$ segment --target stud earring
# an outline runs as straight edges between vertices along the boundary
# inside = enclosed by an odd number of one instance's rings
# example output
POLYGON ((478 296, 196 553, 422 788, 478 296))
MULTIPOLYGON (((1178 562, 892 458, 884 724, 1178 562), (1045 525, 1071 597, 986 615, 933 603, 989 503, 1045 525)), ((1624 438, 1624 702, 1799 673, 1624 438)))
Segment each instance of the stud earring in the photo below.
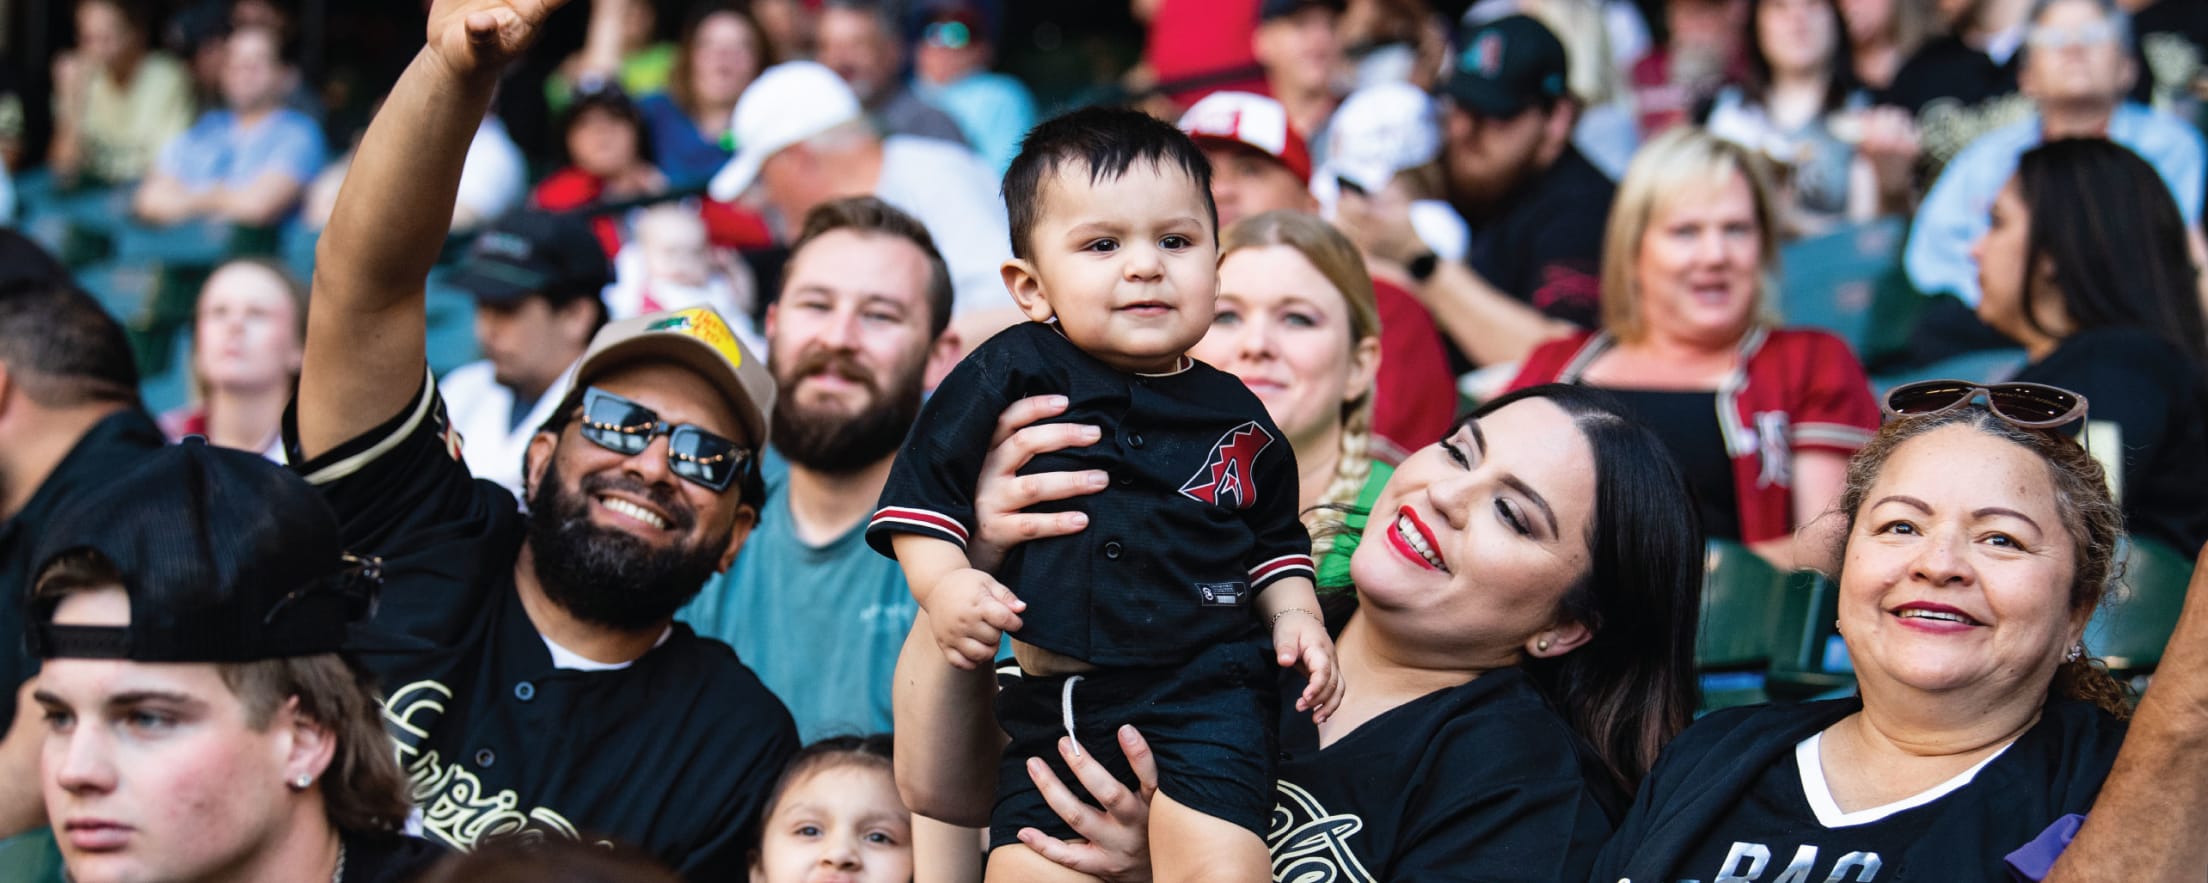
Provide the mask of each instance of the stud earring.
POLYGON ((305 774, 301 774, 292 780, 290 784, 296 790, 303 791, 310 787, 313 781, 312 777, 305 774))
POLYGON ((1536 646, 1538 651, 1545 652, 1550 649, 1551 643, 1548 639, 1544 638, 1538 641, 1536 646))
POLYGON ((2065 658, 2065 662, 2077 662, 2085 655, 2082 646, 2082 642, 2072 644, 2072 646, 2067 652, 2065 658))

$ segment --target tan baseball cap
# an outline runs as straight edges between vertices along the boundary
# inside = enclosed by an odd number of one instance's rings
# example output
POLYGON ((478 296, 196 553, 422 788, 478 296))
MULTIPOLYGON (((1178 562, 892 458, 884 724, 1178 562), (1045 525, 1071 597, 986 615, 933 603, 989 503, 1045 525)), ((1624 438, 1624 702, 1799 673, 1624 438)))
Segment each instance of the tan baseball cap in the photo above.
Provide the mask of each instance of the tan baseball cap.
POLYGON ((776 386, 765 364, 742 343, 722 317, 712 307, 698 306, 679 310, 647 314, 607 324, 597 332, 581 360, 562 413, 574 408, 590 384, 616 369, 640 362, 663 361, 676 363, 699 374, 722 393, 760 450, 767 445, 767 416, 772 410, 776 386))

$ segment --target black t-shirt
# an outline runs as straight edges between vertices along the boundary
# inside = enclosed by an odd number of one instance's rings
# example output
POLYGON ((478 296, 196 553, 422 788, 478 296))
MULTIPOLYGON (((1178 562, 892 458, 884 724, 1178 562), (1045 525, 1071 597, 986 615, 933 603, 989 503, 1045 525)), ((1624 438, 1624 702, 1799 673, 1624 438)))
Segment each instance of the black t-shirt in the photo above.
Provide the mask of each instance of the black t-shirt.
POLYGON ((2059 386, 2086 396, 2090 422, 2113 422, 2120 427, 2123 446, 2122 500, 2128 531, 2168 543, 2180 551, 2196 550, 2208 541, 2208 384, 2204 384, 2201 365, 2160 335, 2140 329, 2108 328, 2082 331, 2065 338, 2053 353, 2024 369, 2013 379, 2059 386))
POLYGON ((26 597, 38 562, 31 560, 43 528, 73 500, 105 484, 116 475, 143 462, 147 453, 161 447, 166 442, 157 425, 143 412, 134 408, 117 412, 95 423, 63 458, 16 515, 0 524, 0 643, 0 705, 0 727, 15 718, 17 687, 37 672, 40 663, 28 654, 24 638, 26 597))
POLYGON ((1807 743, 1790 763, 1784 759, 1767 767, 1733 808, 1715 824, 1677 873, 1680 883, 1725 880, 1734 883, 1773 883, 1780 880, 1849 880, 1867 883, 1897 879, 1886 866, 1917 842, 1928 821, 1951 802, 1971 802, 1968 783, 1913 806, 1886 813, 1864 812, 1861 819, 1844 816, 1828 800, 1823 818, 1813 807, 1805 783, 1805 764, 1816 764, 1815 743, 1807 743))
POLYGON ((1599 326, 1600 268, 1604 230, 1616 185, 1576 149, 1568 146, 1551 166, 1510 198, 1502 214, 1475 227, 1470 264, 1489 284, 1553 317, 1591 328, 1599 326))
POLYGON ((299 454, 295 425, 287 414, 284 439, 296 469, 321 490, 338 514, 350 550, 382 557, 385 579, 373 621, 355 629, 351 649, 383 681, 385 717, 413 786, 425 838, 470 850, 485 837, 524 832, 633 844, 696 880, 738 879, 746 872, 749 831, 797 739, 791 717, 725 644, 699 638, 677 622, 660 644, 625 668, 598 672, 556 668, 549 647, 523 608, 512 575, 526 527, 512 495, 493 483, 472 479, 462 463, 440 399, 426 377, 413 403, 387 423, 307 463, 299 454))
POLYGON ((2006 61, 1998 62, 1986 53, 1953 36, 1941 36, 1926 42, 1903 63, 1884 97, 1887 102, 1921 116, 1928 106, 1939 99, 1949 99, 1963 106, 1975 106, 2018 92, 2017 78, 2021 53, 2012 54, 2006 61))
POLYGON ((342 839, 344 850, 341 883, 407 883, 416 879, 450 853, 436 844, 418 838, 400 835, 346 834, 342 839))
POLYGON ((2138 76, 2142 82, 2159 83, 2182 88, 2202 77, 2208 77, 2208 4, 2197 0, 2160 0, 2152 5, 2135 13, 2132 22, 2140 51, 2147 63, 2138 76))
POLYGON ((1706 537, 1738 540, 1741 535, 1734 470, 1719 423, 1716 392, 1623 389, 1602 387, 1630 415, 1654 432, 1666 445, 1694 491, 1696 505, 1706 537))
POLYGON ((1076 535, 1024 542, 1009 552, 995 575, 1027 604, 1018 640, 1105 667, 1174 666, 1208 647, 1247 636, 1259 627, 1250 605, 1258 592, 1284 577, 1314 578, 1308 533, 1298 519, 1298 477, 1290 444, 1240 379, 1186 357, 1182 370, 1162 375, 1125 374, 1081 351, 1050 325, 1023 322, 999 333, 964 359, 931 395, 897 456, 865 538, 876 550, 892 556, 891 536, 906 532, 964 545, 974 520, 972 496, 998 417, 1009 403, 1031 395, 1062 394, 1070 401, 1064 414, 1046 421, 1098 425, 1104 434, 1097 444, 1036 456, 1022 474, 1099 469, 1113 477, 1108 490, 1057 506, 1034 506, 1029 511, 1078 509, 1089 514, 1091 525, 1076 535))
POLYGON ((1309 715, 1293 712, 1294 697, 1305 687, 1301 676, 1284 676, 1278 795, 1268 840, 1275 879, 1369 883, 1373 881, 1582 881, 1624 801, 1583 742, 1541 697, 1518 668, 1504 668, 1487 673, 1466 684, 1428 694, 1377 716, 1323 749, 1309 715))

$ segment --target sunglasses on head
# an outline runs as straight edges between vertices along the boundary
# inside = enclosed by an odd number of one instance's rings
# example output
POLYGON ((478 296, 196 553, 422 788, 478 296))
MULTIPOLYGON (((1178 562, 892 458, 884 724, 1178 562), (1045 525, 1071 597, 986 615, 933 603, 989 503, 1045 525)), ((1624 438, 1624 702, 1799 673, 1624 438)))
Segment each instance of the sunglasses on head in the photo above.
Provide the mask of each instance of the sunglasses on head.
POLYGON ((690 424, 674 425, 661 421, 657 412, 592 386, 584 393, 580 432, 584 438, 608 450, 632 456, 645 450, 660 435, 668 436, 668 465, 671 473, 717 492, 725 491, 754 460, 754 452, 726 438, 690 424))
POLYGON ((2016 426, 2033 429, 2052 429, 2085 417, 2088 404, 2084 396, 2061 388, 2037 383, 2015 382, 1983 385, 1959 380, 1926 380, 1902 385, 1891 390, 1885 397, 1882 409, 1890 416, 1901 417, 1937 414, 1970 404, 1983 395, 1992 415, 2016 426))

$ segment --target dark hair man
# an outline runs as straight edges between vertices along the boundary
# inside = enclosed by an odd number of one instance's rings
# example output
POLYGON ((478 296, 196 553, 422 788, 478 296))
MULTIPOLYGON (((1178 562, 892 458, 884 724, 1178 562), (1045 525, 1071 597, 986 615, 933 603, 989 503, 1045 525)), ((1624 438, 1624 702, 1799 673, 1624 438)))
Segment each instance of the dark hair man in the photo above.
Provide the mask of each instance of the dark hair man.
POLYGON ((571 392, 529 442, 523 478, 531 510, 524 517, 508 492, 468 477, 426 368, 423 283, 445 234, 465 154, 502 69, 528 46, 560 0, 441 0, 428 14, 428 39, 366 133, 321 244, 300 395, 285 434, 294 465, 337 509, 349 548, 383 558, 386 584, 377 614, 355 648, 389 685, 386 713, 425 812, 424 834, 464 849, 493 834, 518 832, 633 843, 695 880, 741 877, 759 803, 797 739, 785 709, 726 648, 671 620, 714 571, 726 569, 755 522, 760 493, 755 455, 764 447, 774 388, 766 370, 710 308, 647 315, 605 326, 581 360, 571 392))

